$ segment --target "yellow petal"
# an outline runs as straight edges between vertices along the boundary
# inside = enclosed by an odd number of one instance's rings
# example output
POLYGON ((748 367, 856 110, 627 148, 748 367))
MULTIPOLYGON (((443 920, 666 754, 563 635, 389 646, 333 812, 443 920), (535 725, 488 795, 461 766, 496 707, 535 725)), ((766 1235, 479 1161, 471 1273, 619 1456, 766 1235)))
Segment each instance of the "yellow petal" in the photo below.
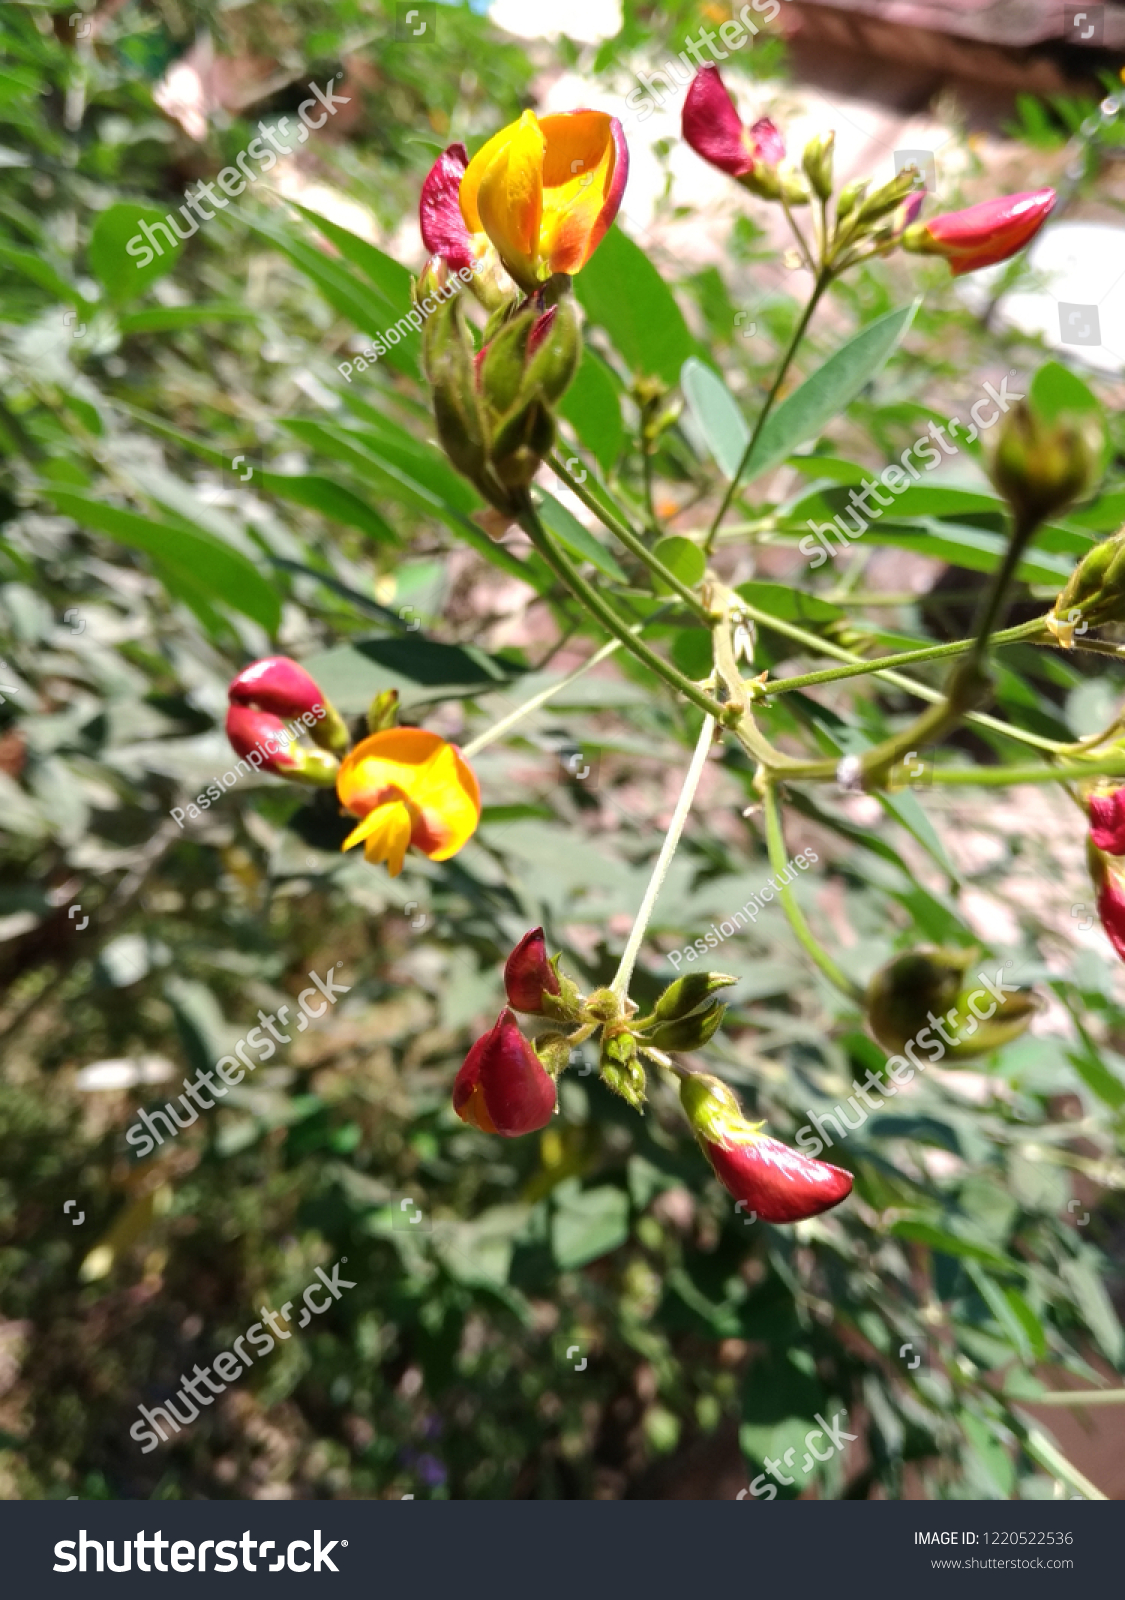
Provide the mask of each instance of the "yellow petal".
POLYGON ((352 832, 341 847, 346 850, 361 842, 365 842, 365 858, 376 865, 386 861, 389 873, 394 878, 400 874, 410 839, 413 820, 409 807, 401 800, 394 800, 373 809, 352 832))
POLYGON ((535 280, 543 202, 543 162, 546 142, 533 112, 524 112, 510 140, 493 158, 482 175, 476 199, 481 225, 492 241, 505 265, 514 276, 528 283, 535 280))
POLYGON ((463 218, 470 233, 479 233, 483 231, 477 200, 480 184, 485 172, 499 153, 506 148, 519 126, 518 121, 507 125, 488 140, 471 160, 463 176, 459 190, 459 201, 463 218))

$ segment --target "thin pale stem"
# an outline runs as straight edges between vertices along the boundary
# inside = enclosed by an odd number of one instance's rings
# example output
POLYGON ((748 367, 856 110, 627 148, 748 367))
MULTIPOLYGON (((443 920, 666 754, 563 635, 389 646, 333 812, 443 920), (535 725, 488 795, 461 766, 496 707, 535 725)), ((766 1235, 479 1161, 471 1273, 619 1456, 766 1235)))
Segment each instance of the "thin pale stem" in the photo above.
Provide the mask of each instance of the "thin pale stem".
POLYGON ((636 962, 652 912, 683 832, 714 737, 716 721, 708 715, 704 721, 675 811, 615 976, 610 987, 613 993, 622 999, 626 997, 636 962))
POLYGON ((1039 1428, 1031 1426, 1023 1443, 1028 1453, 1053 1476, 1074 1488, 1088 1500, 1107 1500, 1107 1496, 1078 1469, 1039 1428))
POLYGON ((710 526, 704 546, 705 552, 710 554, 721 523, 732 501, 799 346, 819 302, 831 280, 831 274, 823 271, 817 278, 810 298, 799 320, 769 392, 756 421, 747 445, 710 526))
POLYGON ((587 672, 621 648, 620 640, 614 639, 601 647, 584 663, 561 679, 527 700, 463 747, 461 753, 467 760, 505 734, 525 717, 575 682, 587 672))
POLYGON ((723 706, 684 674, 649 648, 581 575, 566 556, 553 542, 542 525, 529 500, 518 521, 537 551, 593 617, 631 653, 671 687, 680 692, 708 716, 712 716, 726 724, 732 720, 731 709, 723 706))
POLYGON ((782 907, 797 939, 824 976, 847 998, 858 1004, 863 1004, 863 990, 848 977, 816 939, 797 903, 790 882, 782 879, 788 864, 776 791, 773 784, 766 784, 763 798, 767 848, 782 907))
POLYGON ((1100 1391, 1082 1390, 1046 1393, 1035 1398, 1034 1405, 1072 1407, 1101 1406, 1125 1403, 1125 1388, 1100 1391))

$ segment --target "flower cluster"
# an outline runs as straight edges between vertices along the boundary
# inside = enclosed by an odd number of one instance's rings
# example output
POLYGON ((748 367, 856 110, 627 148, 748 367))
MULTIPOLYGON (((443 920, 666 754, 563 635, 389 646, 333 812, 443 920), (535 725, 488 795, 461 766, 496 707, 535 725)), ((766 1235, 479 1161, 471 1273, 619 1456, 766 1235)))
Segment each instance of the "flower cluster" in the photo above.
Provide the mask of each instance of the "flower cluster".
POLYGON ((736 980, 723 974, 697 973, 679 978, 662 993, 649 1017, 637 1018, 635 1004, 604 988, 584 997, 548 956, 542 928, 527 933, 508 957, 503 975, 508 1003, 493 1028, 474 1043, 458 1073, 453 1090, 453 1106, 460 1118, 484 1131, 512 1137, 545 1128, 556 1108, 556 1083, 575 1046, 600 1033, 600 1074, 606 1085, 639 1109, 644 1100, 646 1083, 642 1055, 680 1078, 680 1099, 690 1125, 717 1177, 731 1195, 764 1222, 789 1223, 812 1217, 842 1201, 852 1191, 852 1174, 811 1158, 762 1133, 763 1124, 748 1124, 732 1091, 717 1078, 685 1070, 665 1053, 694 1050, 712 1038, 726 1007, 714 996, 736 980), (513 1012, 542 1017, 548 1028, 528 1042, 513 1012))
POLYGON ((441 155, 422 186, 420 227, 430 258, 414 287, 415 307, 427 312, 422 358, 433 395, 438 434, 449 457, 493 507, 509 516, 519 514, 527 487, 554 441, 553 408, 574 376, 580 353, 577 315, 569 291, 570 277, 584 266, 617 214, 628 173, 628 153, 620 123, 602 112, 583 110, 538 118, 531 111, 490 138, 470 162, 463 144, 452 144, 441 155), (460 298, 429 310, 451 273, 472 269, 471 290, 491 317, 477 347, 460 298))
MULTIPOLYGON (((868 180, 847 185, 836 198, 836 230, 826 241, 826 258, 838 271, 864 257, 856 249, 865 245, 865 254, 885 254, 895 248, 945 258, 955 277, 1006 260, 1028 245, 1055 205, 1053 189, 1004 196, 925 220, 917 220, 924 198, 924 187, 915 169, 910 167, 871 194, 868 180)), ((768 117, 745 126, 715 65, 704 65, 688 89, 682 116, 683 139, 706 161, 731 176, 756 196, 794 206, 828 201, 833 194, 833 134, 815 137, 804 149, 800 169, 786 163, 784 137, 768 117)))
POLYGON ((432 860, 443 861, 457 853, 474 834, 482 812, 478 780, 456 746, 421 728, 397 727, 397 694, 377 696, 367 715, 368 735, 353 745, 347 726, 306 670, 289 658, 278 656, 256 661, 239 673, 230 686, 226 730, 232 746, 243 757, 251 749, 265 749, 264 769, 295 781, 335 787, 343 810, 360 819, 341 847, 345 850, 363 842, 367 861, 386 864, 391 877, 400 875, 407 849, 413 847, 432 860), (306 727, 317 748, 306 748, 291 733, 284 720, 306 727))

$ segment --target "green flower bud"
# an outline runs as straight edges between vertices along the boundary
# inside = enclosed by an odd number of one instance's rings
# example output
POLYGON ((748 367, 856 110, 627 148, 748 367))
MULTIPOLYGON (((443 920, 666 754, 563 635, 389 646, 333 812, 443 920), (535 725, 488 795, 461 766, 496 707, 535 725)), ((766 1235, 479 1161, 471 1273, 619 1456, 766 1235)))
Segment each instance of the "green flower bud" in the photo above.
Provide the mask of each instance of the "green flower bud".
POLYGON ((726 1007, 722 1002, 714 1002, 709 1008, 673 1020, 659 1022, 645 1031, 641 1037, 641 1043, 663 1051, 685 1052, 699 1049, 708 1042, 720 1026, 726 1007))
POLYGON ((486 428, 477 393, 473 347, 460 298, 455 297, 440 306, 424 323, 422 335, 423 366, 433 394, 435 418, 441 443, 453 464, 479 487, 486 463, 486 428))
POLYGON ((1019 524, 1034 527, 1092 493, 1098 479, 1104 439, 1100 425, 1089 413, 1062 413, 1047 422, 1027 400, 1020 400, 1009 410, 1000 426, 990 469, 993 484, 1010 504, 1019 524))
POLYGON ((956 1064, 993 1052, 1025 1031, 1037 1006, 1032 991, 1007 985, 1002 966, 991 981, 985 969, 971 979, 965 976, 979 958, 978 952, 943 949, 911 951, 893 959, 872 975, 866 994, 867 1021, 874 1038, 891 1054, 904 1054, 917 1064, 917 1049, 927 1052, 923 1064, 956 1064), (933 1055, 935 1043, 942 1054, 933 1055))
POLYGON ((375 696, 369 705, 366 715, 366 722, 369 734, 373 734, 396 726, 398 722, 399 704, 399 692, 395 689, 388 689, 375 696))
POLYGON ((682 1106, 695 1134, 714 1146, 736 1141, 748 1131, 755 1131, 765 1124, 746 1124, 739 1101, 733 1091, 717 1077, 700 1073, 685 1073, 680 1080, 680 1094, 682 1106))
POLYGON ((836 210, 837 221, 842 222, 846 220, 863 200, 870 185, 870 180, 865 179, 855 181, 845 186, 841 191, 837 199, 836 210))
POLYGON ((1064 648, 1072 648, 1075 633, 1085 633, 1087 627, 1125 620, 1125 528, 1098 544, 1082 558, 1046 620, 1046 625, 1064 648))
POLYGON ((896 210, 904 199, 924 186, 916 166, 908 166, 893 179, 879 188, 861 203, 858 214, 858 222, 870 223, 878 220, 896 210))
POLYGON ((600 1075, 608 1087, 623 1098, 636 1110, 641 1110, 645 1101, 646 1077, 637 1053, 637 1042, 627 1030, 608 1035, 608 1031, 602 1035, 600 1058, 600 1075))
POLYGON ((660 996, 654 1008, 653 1016, 662 1021, 672 1021, 689 1017, 707 1008, 713 995, 721 989, 737 982, 736 978, 722 974, 701 972, 688 974, 676 979, 660 996))
POLYGON ((833 163, 835 134, 834 130, 824 134, 818 134, 806 145, 802 158, 803 169, 815 194, 822 200, 827 200, 832 193, 833 179, 833 163))

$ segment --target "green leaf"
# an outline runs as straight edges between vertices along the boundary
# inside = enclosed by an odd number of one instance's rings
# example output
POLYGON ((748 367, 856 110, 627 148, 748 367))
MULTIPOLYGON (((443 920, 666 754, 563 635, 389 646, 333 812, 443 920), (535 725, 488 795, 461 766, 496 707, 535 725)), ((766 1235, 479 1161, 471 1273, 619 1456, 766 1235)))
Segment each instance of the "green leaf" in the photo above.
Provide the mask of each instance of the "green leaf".
POLYGON ((418 687, 444 691, 442 696, 432 695, 424 698, 443 698, 507 686, 513 677, 510 663, 502 663, 475 647, 450 645, 413 636, 362 640, 315 654, 302 663, 341 712, 349 715, 366 709, 375 694, 392 687, 411 695, 418 687))
POLYGON ((776 409, 765 423, 743 476, 746 484, 779 464, 801 444, 818 437, 832 419, 842 414, 886 361, 912 322, 920 301, 889 313, 862 328, 776 409))
POLYGON ((555 1192, 555 1207, 551 1222, 551 1242, 554 1258, 560 1270, 572 1270, 615 1250, 627 1240, 629 1228, 629 1204, 627 1195, 620 1189, 606 1185, 582 1191, 561 1185, 555 1192))
POLYGON ((591 259, 574 280, 576 296, 592 321, 603 327, 634 374, 661 377, 669 387, 676 386, 683 364, 697 348, 673 294, 643 250, 615 226, 606 234, 591 259))
POLYGON ((734 477, 750 438, 750 433, 737 403, 724 382, 711 368, 695 357, 690 357, 684 364, 681 374, 681 385, 688 408, 699 429, 710 452, 723 474, 729 479, 734 477))
MULTIPOLYGON (((344 262, 331 259, 313 244, 300 236, 288 221, 272 223, 246 218, 247 225, 281 249, 311 280, 328 303, 359 330, 370 336, 382 335, 406 313, 393 304, 370 283, 356 276, 344 262)), ((416 377, 420 375, 420 340, 413 328, 406 328, 399 343, 389 344, 382 360, 403 373, 416 377)))
POLYGON ((52 486, 43 489, 59 510, 86 528, 104 534, 153 557, 162 565, 181 573, 189 586, 251 618, 273 635, 280 624, 280 601, 274 589, 247 557, 210 533, 116 507, 106 502, 52 486))
POLYGON ((842 609, 826 601, 783 584, 766 581, 751 581, 738 586, 736 593, 747 602, 781 620, 803 625, 837 620, 846 614, 842 609))
POLYGON ((613 380, 603 362, 588 346, 583 349, 582 357, 574 379, 559 403, 559 411, 574 429, 579 439, 605 472, 609 472, 616 461, 624 439, 624 430, 617 390, 613 380))
POLYGON ((117 322, 121 333, 126 336, 156 332, 172 332, 216 321, 257 321, 257 314, 245 305, 223 302, 204 302, 196 305, 153 308, 121 315, 117 322))
POLYGON ((569 510, 546 491, 540 491, 541 501, 538 508, 540 517, 546 529, 576 557, 587 561, 606 576, 621 582, 628 582, 626 575, 612 556, 591 532, 578 522, 569 510))
POLYGON ((87 251, 87 261, 91 272, 103 287, 107 298, 113 305, 120 305, 140 297, 159 278, 176 266, 184 243, 177 238, 172 246, 167 243, 167 234, 172 231, 165 220, 165 212, 156 207, 134 202, 117 202, 101 212, 93 229, 87 251), (148 224, 164 253, 158 255, 139 230, 142 221, 148 224), (142 265, 142 258, 147 253, 151 259, 142 265))
POLYGON ((1115 1365, 1121 1360, 1125 1337, 1115 1309, 1095 1269, 1090 1255, 1084 1253, 1081 1257, 1063 1262, 1060 1267, 1059 1274, 1076 1303, 1083 1318, 1104 1352, 1115 1365))
MULTIPOLYGON (((693 587, 700 581, 706 568, 706 557, 701 547, 682 535, 671 535, 660 540, 651 552, 676 576, 686 585, 693 587)), ((660 579, 654 579, 654 586, 659 594, 669 594, 675 591, 660 579)))
POLYGON ((314 474, 289 475, 258 469, 255 475, 265 489, 279 497, 320 513, 332 521, 359 529, 381 543, 398 544, 402 540, 380 512, 346 488, 325 477, 314 474))
POLYGON ((300 204, 292 202, 294 208, 319 232, 338 248, 343 256, 364 275, 386 302, 393 317, 397 318, 410 310, 412 305, 411 293, 412 275, 406 267, 359 236, 300 204))
POLYGON ((1081 378, 1070 369, 1053 360, 1040 367, 1033 378, 1027 395, 1036 412, 1049 424, 1065 414, 1089 417, 1096 421, 1101 430, 1102 440, 1100 472, 1104 473, 1110 457, 1110 443, 1105 414, 1100 402, 1081 378))
POLYGON ((0 243, 0 264, 20 273, 59 299, 70 303, 84 310, 91 311, 95 308, 76 288, 65 280, 45 261, 38 255, 0 243))
POLYGON ((999 1272, 1009 1274, 1026 1270, 1019 1262, 1003 1257, 986 1246, 962 1238, 925 1221, 905 1219, 892 1223, 889 1231, 894 1237, 921 1244, 954 1258, 979 1262, 999 1272))

